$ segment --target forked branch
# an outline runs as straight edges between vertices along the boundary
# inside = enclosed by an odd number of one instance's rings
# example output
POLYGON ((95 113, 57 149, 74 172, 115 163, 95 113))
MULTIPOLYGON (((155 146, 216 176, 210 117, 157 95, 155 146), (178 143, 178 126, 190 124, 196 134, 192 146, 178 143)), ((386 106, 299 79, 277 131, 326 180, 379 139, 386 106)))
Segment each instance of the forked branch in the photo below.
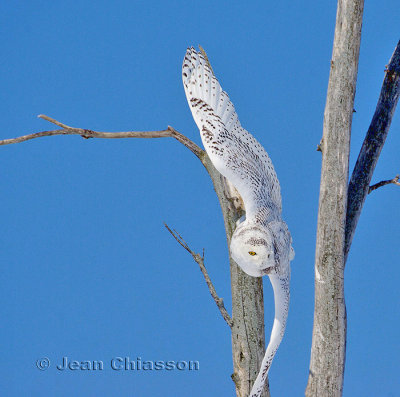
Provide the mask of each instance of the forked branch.
POLYGON ((231 317, 228 313, 223 303, 223 299, 218 296, 214 286, 209 276, 204 263, 204 249, 202 255, 199 254, 192 251, 186 242, 182 237, 176 230, 172 230, 168 225, 164 223, 164 225, 169 232, 182 247, 191 254, 195 262, 198 264, 203 275, 212 297, 214 300, 224 319, 231 329, 233 326, 233 321, 231 317))

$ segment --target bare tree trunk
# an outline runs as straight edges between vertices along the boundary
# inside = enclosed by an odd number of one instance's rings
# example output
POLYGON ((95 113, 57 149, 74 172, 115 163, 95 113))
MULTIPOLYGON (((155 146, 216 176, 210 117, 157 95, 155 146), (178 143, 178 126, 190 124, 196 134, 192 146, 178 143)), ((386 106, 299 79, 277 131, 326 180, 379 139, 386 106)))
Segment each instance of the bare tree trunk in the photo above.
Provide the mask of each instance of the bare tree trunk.
POLYGON ((324 116, 323 138, 320 147, 322 154, 322 165, 316 247, 315 272, 315 306, 310 371, 306 393, 306 397, 319 396, 342 396, 345 357, 346 337, 346 312, 344 296, 344 253, 350 137, 360 44, 363 8, 363 0, 338 0, 335 33, 326 105, 324 116))
MULTIPOLYGON (((235 384, 237 397, 247 397, 256 378, 265 352, 264 309, 262 278, 247 276, 230 257, 232 301, 232 317, 233 321, 232 332, 232 350, 234 371, 232 377, 235 384)), ((229 183, 214 167, 204 152, 204 164, 213 182, 215 190, 219 199, 223 214, 228 246, 230 246, 231 237, 236 227, 236 222, 244 212, 240 206, 241 199, 229 183)), ((269 397, 268 384, 262 397, 269 397)))

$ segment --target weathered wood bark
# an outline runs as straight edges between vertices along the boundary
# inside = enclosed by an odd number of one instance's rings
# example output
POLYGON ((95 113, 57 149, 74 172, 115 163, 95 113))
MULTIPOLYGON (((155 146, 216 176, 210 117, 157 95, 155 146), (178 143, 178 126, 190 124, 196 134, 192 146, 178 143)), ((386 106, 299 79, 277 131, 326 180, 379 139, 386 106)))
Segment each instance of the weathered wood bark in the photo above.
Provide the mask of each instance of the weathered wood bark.
MULTIPOLYGON (((232 332, 232 350, 234 371, 232 377, 235 384, 237 397, 247 397, 256 378, 265 352, 264 313, 263 288, 262 278, 251 277, 244 273, 230 257, 231 286, 232 294, 232 317, 233 321, 232 332)), ((235 195, 235 191, 229 183, 214 167, 204 152, 202 160, 211 178, 220 203, 223 215, 227 240, 229 248, 231 238, 236 226, 236 222, 243 213, 239 205, 241 198, 235 195)), ((269 397, 268 385, 262 397, 269 397)))
POLYGON ((368 193, 371 180, 378 159, 386 139, 400 94, 400 40, 394 51, 385 71, 385 76, 376 108, 353 171, 350 181, 348 191, 348 199, 345 248, 345 258, 346 260, 356 228, 365 199, 368 193))
POLYGON ((322 165, 317 233, 315 268, 315 303, 310 372, 305 396, 341 396, 343 385, 346 337, 346 315, 343 280, 344 270, 344 252, 349 153, 352 116, 358 65, 363 9, 363 0, 338 0, 335 32, 326 106, 324 115, 323 136, 320 146, 322 153, 322 165))

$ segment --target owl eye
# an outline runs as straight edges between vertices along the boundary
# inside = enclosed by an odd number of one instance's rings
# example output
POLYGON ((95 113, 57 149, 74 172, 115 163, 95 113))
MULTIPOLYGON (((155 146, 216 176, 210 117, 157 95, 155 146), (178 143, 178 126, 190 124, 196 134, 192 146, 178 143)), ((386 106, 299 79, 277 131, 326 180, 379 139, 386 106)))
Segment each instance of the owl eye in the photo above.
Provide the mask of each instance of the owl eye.
POLYGON ((252 251, 247 252, 250 254, 248 255, 255 256, 256 254, 256 252, 252 251))

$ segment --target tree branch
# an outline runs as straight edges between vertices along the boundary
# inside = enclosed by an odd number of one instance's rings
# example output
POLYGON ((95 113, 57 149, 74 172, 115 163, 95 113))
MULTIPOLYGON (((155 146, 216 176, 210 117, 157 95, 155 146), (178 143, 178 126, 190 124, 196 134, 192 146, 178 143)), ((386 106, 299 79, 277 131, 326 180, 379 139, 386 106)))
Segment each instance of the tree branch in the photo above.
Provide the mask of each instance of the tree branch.
POLYGON ((209 276, 204 263, 204 249, 203 251, 203 255, 198 254, 192 251, 181 235, 174 230, 171 230, 165 222, 164 225, 169 232, 182 247, 191 254, 196 263, 198 264, 203 275, 212 297, 220 311, 224 319, 231 329, 233 326, 233 321, 226 309, 223 302, 223 299, 218 297, 214 286, 209 276))
POLYGON ((0 145, 5 145, 18 143, 33 139, 47 136, 62 135, 79 135, 83 138, 87 139, 92 138, 106 138, 110 139, 127 138, 156 138, 173 137, 189 149, 203 162, 203 150, 188 138, 170 126, 165 130, 155 131, 139 131, 117 132, 102 132, 68 126, 46 115, 39 115, 38 117, 54 124, 62 128, 57 130, 44 131, 25 135, 15 138, 0 140, 0 145))
POLYGON ((394 184, 400 186, 400 182, 399 181, 400 175, 396 175, 396 177, 390 180, 385 180, 375 184, 369 187, 369 189, 368 193, 369 195, 372 191, 377 189, 383 186, 390 184, 394 184))
MULTIPOLYGON (((232 379, 234 380, 237 396, 243 397, 248 395, 256 378, 265 353, 264 307, 262 278, 249 276, 229 257, 230 266, 232 297, 232 319, 229 315, 225 319, 231 327, 232 336, 233 370, 232 379)), ((194 153, 206 169, 211 179, 222 210, 227 241, 229 247, 232 234, 236 227, 236 222, 243 214, 240 196, 226 179, 217 171, 206 153, 198 146, 189 139, 171 127, 160 131, 135 131, 111 133, 107 132, 100 132, 68 126, 44 115, 38 116, 62 128, 57 130, 41 132, 22 136, 17 138, 0 141, 0 145, 17 143, 44 136, 61 135, 79 135, 86 139, 91 138, 154 138, 173 137, 194 153)), ((261 397, 270 397, 268 384, 263 392, 261 397)))
POLYGON ((373 173, 380 154, 386 139, 400 94, 400 41, 399 41, 385 70, 385 75, 376 109, 362 146, 349 183, 345 239, 345 258, 346 260, 350 248, 355 231, 366 196, 371 191, 370 184, 373 173))

